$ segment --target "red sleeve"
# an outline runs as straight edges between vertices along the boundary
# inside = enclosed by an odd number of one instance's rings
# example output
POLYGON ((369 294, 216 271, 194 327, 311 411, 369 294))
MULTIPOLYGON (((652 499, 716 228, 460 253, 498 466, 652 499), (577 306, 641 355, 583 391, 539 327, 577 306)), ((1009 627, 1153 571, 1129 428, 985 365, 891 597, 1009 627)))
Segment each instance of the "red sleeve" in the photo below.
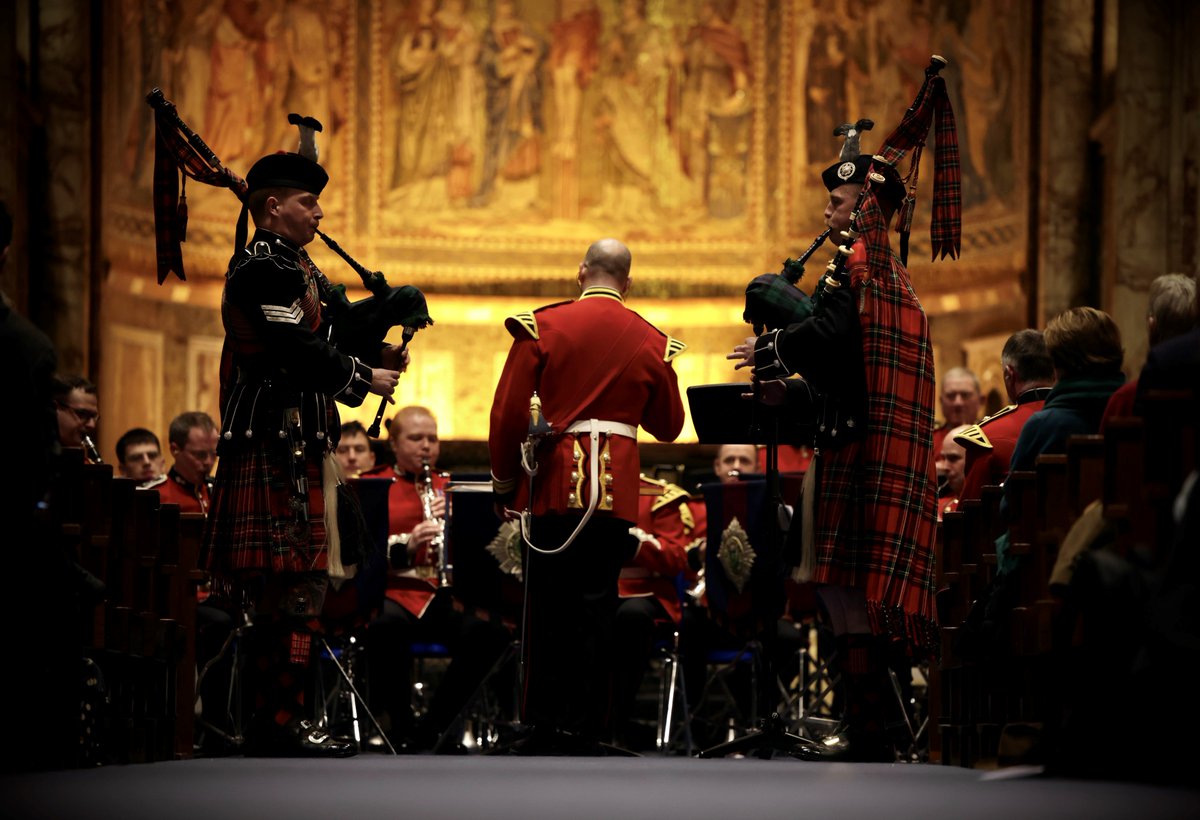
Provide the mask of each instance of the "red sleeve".
POLYGON ((650 513, 650 521, 639 521, 639 525, 659 542, 659 548, 655 548, 651 543, 643 542, 637 552, 634 563, 665 576, 675 576, 686 568, 686 546, 688 538, 680 513, 680 506, 686 502, 681 496, 677 501, 669 503, 650 513))
POLYGON ((489 441, 489 452, 493 481, 498 493, 504 495, 512 492, 521 472, 520 457, 520 445, 528 435, 530 398, 538 383, 542 364, 537 342, 530 338, 519 338, 514 341, 498 383, 491 410, 489 441))
POLYGON ((665 442, 674 441, 682 429, 684 418, 684 412, 676 375, 670 363, 665 362, 665 375, 657 381, 652 389, 649 404, 641 426, 658 440, 665 442))

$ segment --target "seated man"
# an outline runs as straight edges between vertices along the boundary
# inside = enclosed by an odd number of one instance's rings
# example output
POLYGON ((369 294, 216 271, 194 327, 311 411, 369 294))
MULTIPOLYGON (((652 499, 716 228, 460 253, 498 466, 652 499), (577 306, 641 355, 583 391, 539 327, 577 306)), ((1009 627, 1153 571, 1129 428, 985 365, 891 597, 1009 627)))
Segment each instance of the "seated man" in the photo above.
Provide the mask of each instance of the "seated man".
POLYGON ((723 483, 739 480, 739 476, 759 471, 758 464, 758 453, 755 445, 747 444, 721 444, 713 463, 713 471, 719 481, 723 483))
POLYGON ((446 594, 436 595, 439 589, 438 548, 444 533, 445 487, 450 477, 435 470, 440 448, 435 417, 427 408, 412 406, 400 409, 390 423, 389 439, 396 458, 388 503, 388 580, 381 612, 368 626, 367 643, 370 672, 369 689, 372 709, 394 744, 402 744, 408 751, 431 749, 511 642, 510 632, 502 625, 457 611, 446 594), (415 724, 411 708, 411 669, 410 644, 417 641, 445 645, 453 658, 434 694, 428 714, 415 724))
MULTIPOLYGON (((1108 314, 1091 307, 1078 307, 1067 310, 1050 320, 1044 332, 1047 349, 1054 364, 1057 381, 1040 411, 1032 415, 1022 428, 1013 453, 1009 472, 1035 470, 1038 455, 1049 453, 1065 453, 1067 441, 1072 435, 1097 433, 1103 413, 1111 396, 1124 382, 1121 370, 1124 354, 1119 328, 1108 314)), ((990 586, 973 607, 959 634, 959 650, 968 655, 992 652, 997 638, 1008 622, 1008 614, 1016 604, 1020 589, 1019 572, 1028 571, 1029 562, 1011 551, 1008 530, 996 540, 997 573, 990 586)), ((1008 495, 1001 502, 1001 515, 1008 515, 1008 495)))
POLYGON ((967 367, 952 367, 943 378, 939 400, 942 412, 943 424, 933 430, 933 451, 935 459, 940 450, 940 445, 951 429, 963 425, 970 425, 977 422, 982 401, 982 395, 978 377, 967 367))
POLYGON ((965 450, 955 437, 968 428, 966 424, 948 431, 935 461, 938 481, 938 520, 941 521, 944 513, 957 510, 964 483, 965 450))
POLYGON ((376 461, 370 438, 365 427, 359 421, 349 421, 341 425, 341 435, 336 452, 337 457, 345 476, 351 478, 370 473, 375 469, 376 461))
POLYGON ((614 743, 634 750, 645 747, 634 734, 633 714, 637 695, 654 648, 656 624, 672 623, 678 628, 682 614, 679 584, 687 570, 687 548, 696 536, 696 521, 689 506, 687 493, 680 487, 640 475, 638 525, 629 531, 638 541, 637 553, 622 568, 618 585, 619 603, 615 622, 614 743))
POLYGON ((216 461, 219 432, 213 420, 205 412, 184 412, 170 422, 168 437, 170 449, 174 462, 164 481, 156 486, 162 503, 178 504, 181 512, 208 514, 213 479, 210 474, 216 461))
MULTIPOLYGON (((1158 277, 1151 283, 1148 295, 1147 325, 1148 343, 1152 349, 1162 343, 1186 334, 1194 329, 1198 318, 1195 311, 1197 295, 1196 281, 1193 277, 1178 273, 1170 273, 1158 277)), ((1135 416, 1134 407, 1139 380, 1135 378, 1126 383, 1113 394, 1105 411, 1101 426, 1102 433, 1108 418, 1135 416)))
POLYGON ((81 375, 55 377, 52 387, 53 397, 57 410, 60 447, 84 448, 85 460, 92 463, 101 463, 102 459, 95 445, 99 415, 97 387, 81 375))
POLYGON ((123 476, 138 481, 140 487, 145 488, 160 484, 164 478, 164 462, 158 437, 146 428, 132 428, 121 436, 116 443, 116 450, 119 473, 123 476))
POLYGON ((1023 329, 1015 333, 1006 341, 1001 355, 1002 377, 1010 404, 996 413, 955 433, 954 437, 965 450, 965 480, 960 499, 981 499, 983 486, 1002 484, 1008 473, 1013 450, 1024 423, 1041 409, 1055 382, 1054 366, 1047 351, 1042 331, 1034 329, 1023 329))

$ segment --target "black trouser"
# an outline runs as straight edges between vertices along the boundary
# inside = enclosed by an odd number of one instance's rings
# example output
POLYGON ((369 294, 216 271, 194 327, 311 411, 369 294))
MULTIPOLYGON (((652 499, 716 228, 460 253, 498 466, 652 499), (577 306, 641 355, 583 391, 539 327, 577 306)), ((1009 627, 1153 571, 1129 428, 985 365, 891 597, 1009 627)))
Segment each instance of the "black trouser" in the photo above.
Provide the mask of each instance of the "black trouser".
POLYGON ((651 596, 620 599, 616 612, 614 646, 614 670, 615 680, 614 703, 614 739, 619 745, 630 746, 634 741, 629 732, 638 693, 654 650, 659 625, 670 621, 669 616, 657 599, 651 596))
MULTIPOLYGON (((637 543, 629 534, 630 522, 596 515, 567 549, 551 556, 527 549, 526 574, 527 610, 523 641, 524 659, 523 720, 539 731, 567 731, 591 741, 607 740, 610 732, 613 679, 612 655, 613 625, 618 598, 618 580, 621 567, 632 556, 637 543)), ((535 545, 547 550, 565 542, 580 519, 566 516, 542 516, 533 518, 531 537, 535 545)))
POLYGON ((512 640, 511 632, 502 624, 478 618, 456 610, 444 595, 434 599, 420 619, 390 599, 385 599, 381 614, 369 624, 367 635, 367 657, 371 707, 378 718, 385 714, 390 718, 391 733, 399 737, 412 733, 411 682, 412 659, 410 645, 415 642, 442 644, 450 652, 451 662, 433 696, 428 719, 430 730, 436 734, 443 732, 467 702, 512 640))

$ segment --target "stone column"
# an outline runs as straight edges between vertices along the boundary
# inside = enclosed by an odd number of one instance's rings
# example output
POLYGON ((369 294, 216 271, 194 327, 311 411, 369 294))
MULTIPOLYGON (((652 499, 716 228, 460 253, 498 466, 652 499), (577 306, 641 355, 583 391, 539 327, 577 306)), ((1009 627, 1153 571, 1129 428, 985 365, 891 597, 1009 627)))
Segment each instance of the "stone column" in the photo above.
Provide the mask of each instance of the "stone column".
POLYGON ((1113 209, 1110 226, 1114 259, 1105 266, 1105 291, 1102 305, 1120 325, 1126 352, 1126 375, 1137 376, 1147 350, 1147 289, 1154 278, 1173 269, 1181 260, 1180 214, 1190 211, 1194 219, 1195 202, 1185 209, 1180 194, 1183 164, 1174 102, 1189 89, 1186 79, 1173 76, 1180 59, 1177 22, 1196 16, 1186 8, 1190 4, 1158 0, 1120 0, 1118 20, 1118 56, 1115 93, 1114 152, 1109 166, 1113 209))
POLYGON ((1037 302, 1039 327, 1065 308, 1089 302, 1096 276, 1095 221, 1089 218, 1100 182, 1092 177, 1088 162, 1089 130, 1096 114, 1093 109, 1093 0, 1050 0, 1043 4, 1042 53, 1032 58, 1041 61, 1040 107, 1041 143, 1034 155, 1038 164, 1039 189, 1035 192, 1038 202, 1037 302))

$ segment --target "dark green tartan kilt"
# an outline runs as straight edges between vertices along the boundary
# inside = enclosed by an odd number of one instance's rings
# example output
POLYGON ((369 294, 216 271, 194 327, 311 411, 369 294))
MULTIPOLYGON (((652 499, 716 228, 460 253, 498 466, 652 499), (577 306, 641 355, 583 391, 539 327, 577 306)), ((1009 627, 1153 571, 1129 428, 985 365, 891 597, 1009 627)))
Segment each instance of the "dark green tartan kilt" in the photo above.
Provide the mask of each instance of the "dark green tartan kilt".
POLYGON ((322 490, 322 457, 312 452, 307 452, 301 465, 308 482, 306 517, 299 508, 291 477, 291 453, 285 441, 262 440, 221 456, 218 465, 200 564, 217 577, 232 577, 249 572, 308 572, 326 569, 326 528, 324 518, 325 505, 322 490))

